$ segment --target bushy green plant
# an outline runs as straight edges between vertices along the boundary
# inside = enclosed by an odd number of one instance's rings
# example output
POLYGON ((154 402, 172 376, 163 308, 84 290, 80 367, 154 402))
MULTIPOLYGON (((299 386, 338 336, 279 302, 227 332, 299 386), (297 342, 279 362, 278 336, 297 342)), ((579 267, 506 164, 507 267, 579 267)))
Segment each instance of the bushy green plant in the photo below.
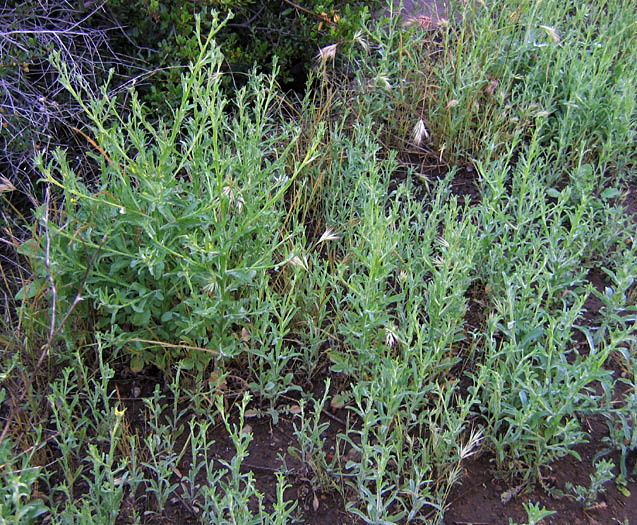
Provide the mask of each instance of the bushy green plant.
POLYGON ((220 92, 222 54, 212 42, 212 32, 206 40, 200 40, 199 56, 182 78, 182 100, 170 122, 149 123, 147 111, 133 92, 131 114, 124 119, 116 112, 114 99, 76 91, 70 83, 66 67, 59 63, 66 85, 91 120, 97 149, 96 161, 101 163, 101 181, 95 190, 88 188, 70 168, 64 153, 58 150, 54 161, 42 166, 45 181, 62 189, 64 198, 56 224, 39 215, 47 234, 38 244, 25 247, 25 253, 34 257, 41 272, 50 272, 56 285, 59 304, 69 300, 86 273, 83 312, 95 311, 96 328, 109 334, 110 340, 133 355, 132 368, 139 369, 146 363, 153 363, 164 369, 176 357, 186 357, 186 366, 204 366, 214 356, 233 356, 242 350, 235 333, 257 316, 270 315, 260 290, 268 286, 268 272, 281 268, 294 256, 289 250, 292 233, 282 230, 283 196, 313 154, 313 145, 296 165, 289 155, 297 133, 291 128, 276 128, 271 118, 274 89, 274 77, 255 76, 235 97, 235 117, 228 115, 227 100, 220 92))
POLYGON ((546 165, 535 135, 527 148, 523 148, 516 169, 505 168, 506 163, 491 163, 490 168, 479 168, 484 182, 481 215, 484 221, 482 231, 485 246, 484 279, 493 297, 494 308, 487 322, 483 368, 488 377, 483 393, 482 409, 489 430, 486 434, 494 447, 496 467, 512 473, 513 464, 524 478, 542 481, 542 468, 568 453, 575 455, 573 444, 587 440, 576 414, 594 412, 605 398, 593 394, 592 387, 598 380, 607 390, 612 386, 612 375, 606 364, 615 345, 606 339, 597 346, 591 339, 589 353, 585 358, 572 347, 572 338, 580 323, 587 294, 582 267, 589 238, 584 232, 595 230, 594 209, 585 193, 575 203, 565 194, 556 203, 547 203, 542 184, 532 175, 546 165), (487 247, 498 242, 499 248, 496 252, 487 247), (505 187, 511 183, 511 192, 505 187))

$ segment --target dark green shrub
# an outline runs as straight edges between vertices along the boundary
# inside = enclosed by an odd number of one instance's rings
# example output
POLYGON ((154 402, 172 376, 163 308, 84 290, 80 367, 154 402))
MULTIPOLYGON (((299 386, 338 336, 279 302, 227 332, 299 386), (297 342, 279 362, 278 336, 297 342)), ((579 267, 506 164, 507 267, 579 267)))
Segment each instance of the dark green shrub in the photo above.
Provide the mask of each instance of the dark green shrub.
MULTIPOLYGON (((272 57, 277 56, 280 69, 278 80, 285 86, 303 89, 308 69, 320 47, 351 37, 360 25, 361 17, 383 2, 378 1, 355 5, 338 0, 312 0, 299 5, 293 2, 272 0, 257 2, 250 0, 211 0, 205 1, 181 0, 114 0, 110 5, 118 20, 126 23, 126 37, 136 44, 138 55, 148 61, 150 67, 159 69, 150 81, 146 100, 153 104, 162 104, 166 100, 166 87, 178 99, 180 71, 177 66, 185 66, 196 56, 198 47, 194 32, 194 20, 197 15, 201 17, 203 32, 210 30, 213 9, 223 17, 233 16, 215 38, 225 56, 224 69, 233 73, 234 86, 239 86, 246 82, 248 71, 256 64, 266 73, 271 72, 272 57)), ((130 41, 119 39, 119 45, 129 50, 130 41)))

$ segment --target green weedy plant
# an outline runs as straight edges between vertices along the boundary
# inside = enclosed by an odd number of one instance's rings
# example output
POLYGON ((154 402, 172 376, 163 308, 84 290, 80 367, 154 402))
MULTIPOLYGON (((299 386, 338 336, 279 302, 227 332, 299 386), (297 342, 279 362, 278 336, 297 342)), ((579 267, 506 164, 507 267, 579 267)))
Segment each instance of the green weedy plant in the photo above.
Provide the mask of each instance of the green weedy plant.
POLYGON ((239 427, 231 424, 222 396, 216 396, 216 409, 209 410, 199 418, 189 420, 189 435, 186 445, 190 444, 191 462, 187 472, 181 479, 180 485, 184 492, 183 499, 196 510, 201 523, 263 524, 282 525, 292 522, 297 503, 284 500, 284 492, 289 486, 281 473, 277 471, 276 500, 273 504, 273 512, 269 513, 264 508, 262 495, 256 489, 253 474, 241 472, 242 464, 248 454, 247 449, 253 438, 244 424, 245 410, 250 400, 250 395, 246 395, 239 404, 239 427), (218 422, 218 418, 222 421, 235 447, 236 454, 229 463, 210 457, 211 445, 215 444, 207 436, 212 425, 218 422), (247 503, 254 500, 258 502, 259 511, 255 514, 248 509, 247 503))
POLYGON ((470 415, 480 389, 480 378, 476 380, 474 393, 465 397, 455 392, 444 376, 458 360, 459 344, 463 339, 463 317, 467 309, 464 294, 471 281, 472 262, 480 245, 467 208, 458 205, 456 198, 447 203, 449 179, 442 182, 429 207, 409 193, 409 184, 401 185, 390 195, 387 190, 395 163, 393 157, 380 163, 375 138, 377 133, 367 121, 356 127, 353 140, 342 137, 343 148, 347 153, 342 176, 330 179, 331 188, 324 205, 336 225, 350 219, 357 227, 345 230, 339 247, 345 252, 331 277, 335 300, 345 297, 335 320, 335 332, 341 336, 342 349, 329 351, 333 370, 357 377, 352 389, 354 404, 351 408, 361 423, 340 436, 349 448, 343 477, 344 483, 358 495, 357 500, 348 502, 347 510, 367 523, 441 520, 450 488, 459 480, 462 462, 473 452, 480 440, 480 431, 470 432, 470 415))
POLYGON ((243 525, 262 524, 282 525, 290 522, 297 504, 284 501, 283 493, 287 483, 282 475, 277 475, 277 501, 274 505, 274 513, 270 514, 264 509, 263 495, 256 490, 253 472, 241 473, 242 464, 248 455, 248 447, 253 437, 244 425, 246 408, 251 396, 247 393, 242 399, 239 408, 238 425, 230 423, 229 415, 225 408, 222 396, 217 397, 216 408, 236 449, 236 453, 230 461, 220 461, 224 469, 216 468, 213 461, 206 462, 205 470, 209 482, 200 488, 199 495, 202 523, 237 524, 243 525), (254 515, 247 504, 255 498, 258 505, 258 512, 254 515))
MULTIPOLYGON (((11 439, 5 438, 0 443, 0 463, 2 467, 0 471, 0 522, 8 524, 30 524, 35 523, 37 518, 47 513, 48 509, 44 502, 38 498, 32 499, 33 492, 43 473, 39 467, 32 466, 32 460, 39 447, 35 446, 24 452, 16 454, 15 445, 11 439)), ((5 389, 0 389, 0 404, 5 400, 6 393, 5 389)), ((39 429, 36 433, 37 443, 41 442, 41 432, 39 429)))
POLYGON ((132 92, 130 116, 123 120, 117 113, 114 100, 105 95, 98 99, 72 88, 65 64, 57 62, 64 84, 92 121, 93 130, 81 131, 99 151, 95 160, 102 166, 99 186, 89 189, 69 167, 64 152, 55 152, 55 161, 41 167, 45 181, 63 191, 57 222, 43 221, 42 228, 48 228, 49 246, 35 240, 24 249, 44 275, 50 273, 57 289, 57 309, 67 302, 86 273, 81 313, 94 312, 96 327, 115 345, 131 355, 131 367, 137 371, 150 362, 163 369, 180 357, 185 367, 202 369, 214 357, 232 357, 243 350, 234 332, 264 312, 260 291, 268 287, 268 271, 284 265, 291 258, 288 241, 295 233, 282 231, 283 195, 315 153, 317 142, 309 145, 305 157, 294 163, 289 156, 297 132, 276 127, 270 116, 276 91, 274 77, 252 76, 248 86, 236 93, 233 116, 228 115, 228 102, 220 93, 222 55, 212 41, 214 31, 204 40, 198 37, 199 55, 182 78, 182 99, 171 120, 152 125, 142 104, 132 92))
POLYGON ((599 325, 589 337, 595 344, 605 344, 613 350, 615 358, 620 367, 621 372, 616 381, 624 385, 625 389, 620 403, 613 402, 609 394, 606 404, 600 407, 599 411, 606 419, 609 435, 604 437, 603 441, 607 446, 596 455, 595 459, 618 449, 621 453, 619 464, 620 472, 616 479, 617 487, 627 494, 626 482, 637 475, 637 465, 629 466, 628 458, 630 453, 637 450, 637 353, 634 324, 637 310, 635 304, 634 277, 636 273, 637 261, 635 254, 635 241, 619 254, 615 269, 603 268, 610 281, 610 286, 606 286, 603 291, 593 291, 602 303, 599 325))
MULTIPOLYGON (((578 455, 572 448, 575 443, 585 442, 587 438, 574 414, 594 411, 600 399, 592 393, 591 385, 597 380, 608 387, 611 373, 603 368, 609 352, 593 348, 586 359, 576 355, 570 364, 567 360, 569 353, 566 338, 572 329, 568 325, 574 321, 554 320, 544 321, 539 317, 535 323, 540 326, 546 323, 546 327, 515 336, 504 323, 495 323, 496 331, 513 340, 496 344, 493 334, 489 336, 487 344, 488 352, 483 371, 487 376, 482 407, 485 414, 488 430, 487 435, 494 448, 496 465, 501 470, 504 466, 510 473, 518 469, 525 479, 542 480, 541 469, 566 454, 578 455)), ((496 319, 492 318, 489 323, 492 328, 496 319)))
MULTIPOLYGON (((594 338, 597 344, 611 337, 618 340, 624 334, 626 343, 631 341, 631 329, 629 325, 637 320, 637 294, 634 289, 637 272, 637 246, 633 240, 632 246, 628 246, 625 250, 618 254, 618 262, 616 269, 602 268, 610 282, 610 286, 606 286, 603 291, 593 290, 594 295, 603 303, 600 312, 600 325, 594 333, 594 338)), ((631 361, 629 353, 624 350, 624 357, 627 363, 631 361)))
POLYGON ((605 492, 604 484, 612 480, 615 476, 612 471, 615 466, 613 461, 609 460, 599 460, 595 466, 595 472, 590 475, 591 484, 587 487, 567 482, 566 485, 567 495, 576 501, 581 502, 585 509, 591 508, 597 501, 599 494, 605 492))
MULTIPOLYGON (((325 342, 333 340, 330 307, 335 294, 331 286, 328 270, 329 261, 325 261, 315 254, 311 254, 308 258, 308 277, 302 285, 298 294, 298 299, 300 304, 299 321, 301 328, 298 334, 300 345, 300 354, 299 359, 302 364, 301 368, 310 379, 319 368, 323 356, 321 350, 325 346, 325 342)), ((328 228, 324 233, 317 244, 323 244, 328 241, 337 241, 341 238, 339 234, 328 228)))
MULTIPOLYGON (((522 525, 538 525, 546 518, 556 513, 556 511, 549 510, 537 503, 527 502, 529 503, 523 503, 523 507, 527 513, 527 523, 522 525)), ((509 519, 509 525, 515 525, 512 519, 509 519)))
MULTIPOLYGON (((607 404, 601 411, 606 418, 609 435, 604 437, 602 441, 607 446, 596 455, 596 459, 618 449, 621 453, 619 465, 620 473, 616 479, 617 487, 625 495, 631 494, 626 487, 628 481, 637 477, 637 464, 633 464, 631 469, 628 461, 630 454, 637 450, 637 369, 635 357, 631 357, 632 371, 630 376, 626 378, 619 378, 619 382, 628 386, 621 405, 611 409, 607 404)), ((632 351, 633 355, 635 351, 633 347, 632 351)))
POLYGON ((361 419, 361 430, 349 429, 341 438, 351 446, 344 474, 345 482, 358 494, 358 499, 348 503, 347 509, 367 523, 438 522, 443 518, 446 501, 453 486, 460 479, 463 461, 474 453, 481 440, 481 431, 475 430, 469 431, 471 409, 476 400, 475 394, 464 398, 455 394, 452 389, 435 384, 426 384, 415 366, 409 367, 397 360, 393 362, 382 361, 374 370, 377 381, 366 381, 353 387, 354 403, 352 409, 361 419), (430 398, 435 399, 431 406, 427 403, 430 398))
POLYGON ((575 184, 548 200, 545 187, 550 184, 549 155, 541 150, 541 127, 532 135, 529 143, 523 147, 517 146, 517 163, 511 168, 508 157, 479 167, 483 196, 479 212, 482 222, 481 234, 484 244, 483 280, 487 283, 494 306, 484 331, 486 338, 481 367, 487 376, 481 407, 486 423, 485 437, 494 449, 496 469, 512 474, 516 469, 523 478, 542 481, 542 469, 566 453, 573 454, 573 444, 588 439, 576 415, 596 412, 607 397, 593 394, 592 387, 598 380, 606 393, 612 388, 612 375, 605 364, 621 339, 604 337, 597 341, 588 336, 589 352, 585 358, 572 345, 572 334, 579 329, 585 301, 591 289, 586 284, 589 233, 597 230, 599 210, 592 203, 590 192, 569 193, 575 184), (494 242, 499 245, 498 250, 490 249, 494 242))
MULTIPOLYGON (((33 434, 25 433, 15 438, 20 438, 24 444, 32 440, 33 445, 25 449, 17 446, 20 441, 12 438, 10 433, 0 441, 0 506, 0 522, 10 524, 32 524, 34 520, 48 511, 46 504, 40 499, 32 497, 39 484, 46 480, 46 473, 36 462, 36 457, 42 441, 42 430, 39 426, 34 428, 33 434)), ((19 351, 14 351, 11 358, 6 361, 2 360, 2 370, 0 374, 0 385, 4 385, 5 381, 19 370, 19 351)), ((6 403, 7 391, 4 386, 0 386, 0 404, 6 403)), ((6 346, 7 352, 14 349, 9 345, 9 341, 2 341, 6 346)))
POLYGON ((113 392, 107 387, 115 372, 103 361, 101 344, 98 340, 99 379, 89 376, 88 366, 78 354, 73 367, 64 369, 62 378, 53 383, 48 399, 57 433, 53 438, 60 451, 59 463, 63 481, 51 489, 54 494, 61 493, 63 497, 62 504, 51 498, 54 523, 114 523, 119 513, 125 489, 129 484, 134 488, 141 480, 128 470, 129 459, 120 456, 119 448, 122 437, 123 420, 125 411, 114 406, 113 392), (81 479, 87 488, 80 497, 78 493, 78 483, 81 479))
POLYGON ((284 296, 280 296, 266 288, 261 292, 266 296, 260 301, 264 306, 264 314, 255 318, 252 324, 252 332, 247 343, 249 347, 248 360, 253 380, 249 383, 252 391, 269 404, 267 410, 276 425, 278 422, 278 413, 275 409, 275 405, 280 396, 287 392, 302 390, 299 386, 294 384, 294 376, 291 365, 300 354, 293 347, 286 339, 290 337, 291 324, 296 313, 296 308, 293 302, 295 295, 294 291, 296 279, 292 278, 289 293, 284 296))
MULTIPOLYGON (((141 464, 148 474, 146 478, 148 492, 154 495, 155 504, 155 511, 160 514, 163 512, 169 497, 180 487, 174 476, 174 469, 177 468, 185 447, 179 455, 176 442, 184 431, 184 425, 180 421, 182 414, 174 410, 168 417, 168 422, 164 423, 162 419, 163 412, 162 407, 163 396, 157 384, 152 397, 144 399, 149 415, 149 426, 151 431, 143 441, 148 452, 149 459, 141 464)), ((179 395, 177 395, 174 402, 173 409, 178 405, 179 395)), ((172 384, 179 385, 178 374, 172 384)), ((173 389, 174 393, 179 389, 173 389)))
MULTIPOLYGON (((334 482, 334 468, 326 458, 327 454, 324 448, 325 438, 321 436, 329 428, 329 423, 325 422, 321 423, 321 415, 328 397, 330 384, 329 377, 325 384, 325 391, 323 397, 319 400, 314 400, 312 414, 307 407, 306 399, 299 400, 300 412, 298 416, 300 420, 300 425, 293 423, 295 437, 298 445, 288 447, 288 453, 300 461, 303 469, 303 478, 310 479, 314 491, 331 488, 334 482)), ((331 463, 334 464, 337 460, 336 456, 331 463)))
POLYGON ((630 172, 631 145, 634 141, 635 92, 629 88, 635 77, 635 52, 632 45, 632 6, 628 0, 606 0, 589 6, 551 0, 540 2, 526 1, 501 4, 451 2, 448 19, 424 30, 416 23, 409 32, 392 24, 375 28, 362 25, 365 47, 354 45, 347 49, 345 72, 355 79, 353 91, 367 95, 360 106, 361 114, 373 114, 386 125, 385 142, 406 149, 419 151, 433 161, 437 158, 452 164, 463 164, 497 159, 506 154, 507 146, 519 135, 526 141, 538 127, 543 127, 542 148, 552 151, 555 181, 582 164, 598 161, 604 175, 596 180, 602 188, 616 176, 623 178, 630 172), (484 147, 494 141, 494 148, 484 147), (415 133, 419 123, 421 132, 415 133))

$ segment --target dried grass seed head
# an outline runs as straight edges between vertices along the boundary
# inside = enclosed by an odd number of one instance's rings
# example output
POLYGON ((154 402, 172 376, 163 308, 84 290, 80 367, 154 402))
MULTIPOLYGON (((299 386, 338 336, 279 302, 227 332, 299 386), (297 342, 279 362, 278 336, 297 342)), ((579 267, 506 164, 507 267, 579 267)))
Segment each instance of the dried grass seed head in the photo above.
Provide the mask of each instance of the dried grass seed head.
POLYGON ((331 44, 319 49, 319 53, 317 54, 316 59, 318 64, 323 65, 330 59, 333 61, 335 57, 338 44, 331 44))
POLYGON ((323 242, 333 240, 339 240, 341 237, 335 234, 333 228, 329 227, 325 231, 317 242, 317 245, 323 242))
POLYGON ((416 146, 420 146, 424 138, 425 139, 429 140, 430 136, 427 130, 423 119, 419 119, 414 128, 412 134, 412 141, 416 146))
POLYGON ((553 27, 544 25, 540 25, 540 28, 544 29, 548 35, 554 43, 559 45, 561 42, 560 35, 559 37, 559 32, 553 27))

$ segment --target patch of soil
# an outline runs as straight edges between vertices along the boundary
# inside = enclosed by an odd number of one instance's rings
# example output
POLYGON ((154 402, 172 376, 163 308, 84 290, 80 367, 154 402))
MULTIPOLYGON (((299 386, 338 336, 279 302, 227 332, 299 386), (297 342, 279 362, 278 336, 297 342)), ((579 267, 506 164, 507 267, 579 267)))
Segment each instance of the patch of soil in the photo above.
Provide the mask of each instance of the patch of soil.
POLYGON ((459 197, 468 197, 471 205, 477 204, 481 199, 481 194, 476 170, 471 166, 467 166, 458 168, 451 184, 451 187, 453 194, 459 197))
MULTIPOLYGON (((602 301, 594 294, 590 292, 583 306, 583 319, 586 325, 591 326, 595 326, 596 320, 603 305, 602 301)), ((586 280, 599 292, 603 292, 606 287, 611 285, 606 274, 598 268, 593 268, 587 273, 586 280)), ((579 338, 580 342, 584 342, 583 333, 579 338)))
POLYGON ((479 280, 475 280, 468 288, 465 294, 467 301, 467 310, 464 316, 465 329, 469 332, 478 332, 482 330, 484 326, 488 309, 489 296, 487 292, 485 283, 479 280))
MULTIPOLYGON (((420 157, 413 155, 406 159, 401 160, 401 164, 405 167, 394 174, 392 184, 390 184, 390 191, 394 190, 398 185, 406 179, 407 175, 406 167, 411 166, 415 169, 413 180, 415 186, 421 190, 421 198, 426 193, 422 187, 429 186, 433 187, 436 183, 444 179, 452 168, 444 165, 433 164, 428 164, 425 156, 420 157)), ((450 186, 451 193, 457 197, 461 204, 467 198, 471 206, 477 205, 481 200, 481 195, 479 181, 477 171, 471 166, 456 166, 454 175, 451 181, 450 186)))
MULTIPOLYGON (((573 525, 583 525, 635 523, 634 518, 637 514, 637 482, 629 483, 627 487, 631 494, 628 498, 619 492, 613 482, 606 483, 604 487, 606 491, 598 496, 597 504, 587 510, 579 503, 568 498, 552 498, 541 486, 531 487, 519 487, 496 478, 493 474, 492 459, 487 454, 469 461, 466 465, 465 474, 461 482, 452 492, 449 502, 449 509, 445 515, 445 525, 466 525, 507 524, 510 518, 516 523, 527 523, 527 515, 522 504, 531 502, 556 512, 541 523, 548 525, 568 524, 573 525), (517 488, 521 489, 515 494, 517 488)), ((571 456, 563 458, 552 466, 552 471, 544 482, 555 488, 564 491, 567 480, 575 485, 590 486, 590 475, 593 470, 591 464, 593 458, 600 448, 603 427, 593 429, 590 443, 574 447, 582 458, 581 462, 571 456)), ((618 464, 618 456, 609 456, 618 464)))

